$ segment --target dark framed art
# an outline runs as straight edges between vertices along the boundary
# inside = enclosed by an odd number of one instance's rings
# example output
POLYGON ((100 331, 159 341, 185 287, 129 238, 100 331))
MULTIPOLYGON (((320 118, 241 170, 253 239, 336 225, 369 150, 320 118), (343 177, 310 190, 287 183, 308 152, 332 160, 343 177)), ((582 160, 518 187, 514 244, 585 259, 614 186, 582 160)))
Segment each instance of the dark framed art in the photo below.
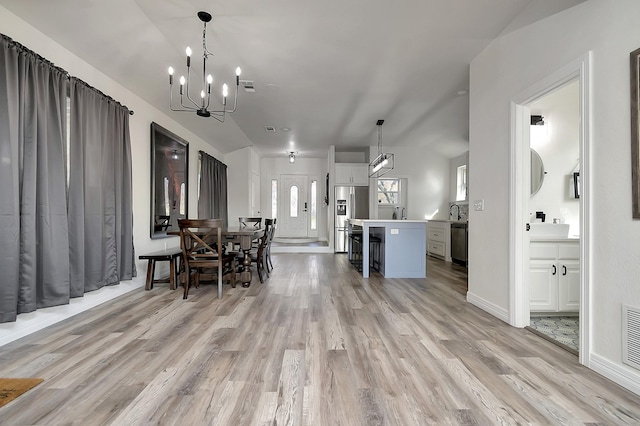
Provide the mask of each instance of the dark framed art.
POLYGON ((154 122, 151 125, 151 202, 150 235, 152 239, 167 237, 167 231, 178 230, 178 219, 188 218, 188 142, 154 122))
POLYGON ((640 105, 640 78, 639 74, 640 70, 640 48, 630 53, 630 67, 631 85, 630 89, 631 99, 630 107, 631 117, 631 149, 632 171, 632 217, 640 220, 640 137, 639 133, 640 131, 638 109, 640 105))

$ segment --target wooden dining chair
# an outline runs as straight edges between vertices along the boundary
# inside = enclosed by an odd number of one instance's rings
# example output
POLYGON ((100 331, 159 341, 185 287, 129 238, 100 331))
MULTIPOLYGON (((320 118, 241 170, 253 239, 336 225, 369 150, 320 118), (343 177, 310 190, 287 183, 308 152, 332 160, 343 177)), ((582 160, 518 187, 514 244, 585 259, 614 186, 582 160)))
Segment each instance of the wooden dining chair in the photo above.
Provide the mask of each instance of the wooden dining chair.
POLYGON ((251 263, 256 265, 257 270, 259 279, 261 283, 263 283, 265 274, 269 277, 268 272, 266 268, 266 249, 270 232, 272 225, 272 219, 265 219, 265 230, 263 236, 258 240, 256 248, 252 248, 251 253, 251 263))
POLYGON ((256 229, 260 228, 262 224, 262 218, 260 217, 239 217, 239 227, 242 228, 252 227, 256 229))
POLYGON ((267 272, 271 272, 273 270, 273 266, 271 260, 271 244, 274 237, 275 236, 277 219, 273 217, 270 229, 269 236, 265 250, 265 265, 267 272))
MULTIPOLYGON (((239 217, 238 221, 239 225, 239 229, 250 228, 257 229, 261 228, 262 224, 262 217, 239 217)), ((252 244, 252 249, 258 249, 259 243, 254 241, 252 244)), ((234 244, 234 251, 239 251, 240 249, 239 244, 234 244)))
POLYGON ((218 286, 218 298, 222 297, 222 279, 228 277, 233 288, 235 287, 236 259, 235 253, 224 253, 222 241, 222 235, 223 219, 183 219, 178 221, 183 259, 181 271, 181 277, 184 287, 183 299, 187 299, 192 272, 195 280, 195 287, 199 286, 200 280, 217 278, 218 286))

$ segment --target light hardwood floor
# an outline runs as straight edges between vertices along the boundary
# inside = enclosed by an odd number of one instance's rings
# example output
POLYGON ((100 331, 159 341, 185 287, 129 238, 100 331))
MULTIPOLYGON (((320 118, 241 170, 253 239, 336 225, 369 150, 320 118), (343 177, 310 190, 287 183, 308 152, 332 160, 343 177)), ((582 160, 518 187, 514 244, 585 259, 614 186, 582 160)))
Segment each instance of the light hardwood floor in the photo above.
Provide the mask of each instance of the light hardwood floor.
POLYGON ((150 291, 136 291, 49 328, 0 348, 0 377, 43 377, 44 383, 0 409, 0 423, 12 425, 104 424, 121 425, 169 424, 200 425, 286 425, 564 424, 640 424, 640 398, 578 364, 577 357, 525 330, 513 328, 465 302, 466 274, 463 268, 428 258, 427 279, 384 279, 377 275, 365 281, 346 260, 346 255, 320 254, 273 254, 274 272, 264 284, 254 281, 249 289, 225 285, 223 300, 217 300, 215 286, 205 285, 191 291, 188 300, 182 300, 182 293, 159 285, 150 291))

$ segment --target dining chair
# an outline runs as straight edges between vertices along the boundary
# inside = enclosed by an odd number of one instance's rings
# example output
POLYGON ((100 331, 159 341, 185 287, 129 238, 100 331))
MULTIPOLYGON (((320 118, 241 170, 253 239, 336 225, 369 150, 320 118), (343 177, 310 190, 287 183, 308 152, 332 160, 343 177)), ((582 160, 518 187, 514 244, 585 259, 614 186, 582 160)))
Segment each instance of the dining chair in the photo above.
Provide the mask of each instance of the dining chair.
POLYGON ((256 229, 261 227, 262 223, 262 217, 239 217, 239 227, 242 228, 251 227, 256 228, 256 229))
POLYGON ((251 249, 250 255, 251 259, 251 263, 256 265, 257 270, 259 279, 262 284, 264 281, 264 275, 266 274, 267 278, 270 276, 266 268, 266 248, 272 225, 272 219, 265 219, 264 227, 265 229, 264 233, 262 237, 258 239, 256 247, 251 249))
POLYGON ((184 286, 184 292, 183 299, 187 299, 192 272, 195 280, 194 286, 198 288, 200 280, 212 279, 217 278, 218 286, 218 298, 222 297, 222 279, 228 277, 233 288, 235 286, 235 278, 236 268, 235 261, 236 257, 235 253, 225 253, 222 241, 222 235, 223 219, 183 219, 178 221, 180 236, 180 241, 183 257, 181 279, 184 286))
MULTIPOLYGON (((248 228, 252 228, 256 229, 261 228, 262 224, 262 217, 239 217, 238 221, 240 229, 248 228)), ((259 242, 252 242, 252 249, 257 249, 259 245, 259 242)), ((234 251, 239 251, 240 249, 239 244, 234 244, 234 251)))
POLYGON ((274 237, 275 236, 277 219, 273 218, 265 251, 265 265, 267 269, 267 273, 274 269, 271 260, 271 244, 274 237))

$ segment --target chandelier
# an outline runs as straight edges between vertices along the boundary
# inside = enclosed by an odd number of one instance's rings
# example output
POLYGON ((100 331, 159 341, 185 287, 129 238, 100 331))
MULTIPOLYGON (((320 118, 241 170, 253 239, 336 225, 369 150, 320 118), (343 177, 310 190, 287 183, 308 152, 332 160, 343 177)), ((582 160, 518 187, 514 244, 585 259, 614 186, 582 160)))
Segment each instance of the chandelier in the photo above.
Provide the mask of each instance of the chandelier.
POLYGON ((232 109, 227 109, 228 87, 226 83, 222 85, 222 108, 218 110, 210 110, 211 100, 211 91, 214 80, 212 75, 206 73, 206 64, 208 57, 213 54, 207 49, 206 40, 206 31, 207 23, 212 20, 212 15, 207 12, 201 11, 197 13, 198 18, 203 22, 202 45, 203 49, 202 80, 202 88, 197 101, 191 96, 190 87, 191 56, 192 52, 190 47, 186 47, 186 57, 187 71, 186 76, 181 76, 179 81, 180 85, 179 88, 180 102, 179 106, 174 106, 173 95, 173 77, 174 71, 173 67, 169 67, 168 71, 169 75, 170 93, 170 108, 172 111, 189 112, 194 112, 201 117, 211 117, 223 123, 226 115, 226 114, 235 112, 237 107, 238 90, 240 82, 240 77, 241 71, 240 67, 236 67, 236 89, 232 109))
POLYGON ((375 159, 369 163, 369 177, 376 178, 380 177, 392 170, 394 167, 394 154, 390 153, 384 153, 382 146, 382 126, 385 120, 377 120, 378 144, 378 153, 375 159))

